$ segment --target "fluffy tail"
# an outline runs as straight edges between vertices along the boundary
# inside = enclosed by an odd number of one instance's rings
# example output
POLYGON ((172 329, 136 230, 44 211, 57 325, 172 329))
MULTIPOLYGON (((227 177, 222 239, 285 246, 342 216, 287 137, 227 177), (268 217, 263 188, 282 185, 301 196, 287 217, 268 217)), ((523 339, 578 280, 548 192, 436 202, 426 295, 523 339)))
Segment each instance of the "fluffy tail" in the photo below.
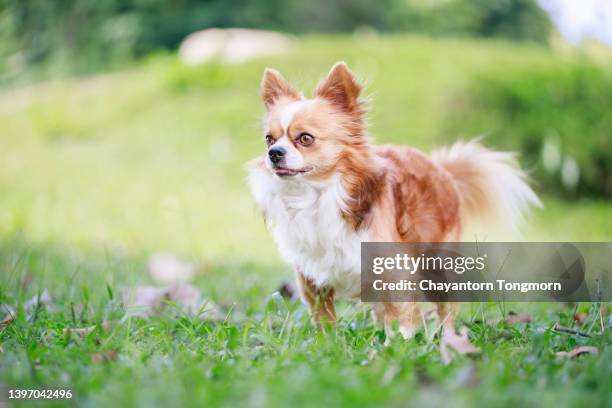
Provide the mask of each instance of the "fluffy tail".
POLYGON ((528 184, 526 174, 521 170, 513 153, 488 150, 475 141, 464 142, 460 141, 449 147, 432 152, 432 159, 448 171, 455 181, 460 195, 462 210, 466 216, 491 217, 496 220, 503 221, 516 230, 530 206, 542 207, 541 203, 537 196, 528 184))

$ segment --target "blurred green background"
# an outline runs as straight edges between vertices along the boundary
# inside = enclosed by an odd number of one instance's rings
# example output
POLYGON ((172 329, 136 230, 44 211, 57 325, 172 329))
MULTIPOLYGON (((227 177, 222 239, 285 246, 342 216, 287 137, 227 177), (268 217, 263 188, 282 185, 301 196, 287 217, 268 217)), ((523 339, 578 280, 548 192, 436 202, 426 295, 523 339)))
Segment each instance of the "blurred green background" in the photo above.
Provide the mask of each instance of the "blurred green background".
POLYGON ((0 230, 4 236, 23 235, 24 239, 73 245, 108 245, 146 251, 161 249, 181 250, 204 259, 231 256, 277 258, 246 191, 242 164, 262 151, 260 124, 262 109, 257 93, 263 67, 275 66, 308 92, 334 62, 344 59, 367 84, 366 95, 372 99, 371 133, 377 142, 407 143, 426 150, 462 138, 482 136, 488 146, 519 151, 523 166, 530 172, 537 190, 546 196, 546 210, 535 214, 528 237, 591 240, 610 238, 609 199, 612 195, 612 113, 612 85, 611 54, 606 47, 574 48, 561 44, 548 16, 534 1, 383 1, 281 2, 270 0, 247 2, 130 0, 77 0, 60 2, 6 1, 0 6, 3 92, 0 98, 0 140, 2 151, 0 230), (288 51, 235 64, 218 57, 196 66, 184 65, 174 52, 185 35, 199 28, 235 25, 285 30, 296 34, 288 51))
MULTIPOLYGON (((557 240, 609 240, 612 236, 612 136, 612 54, 606 46, 571 46, 559 36, 546 13, 532 0, 500 1, 462 0, 426 1, 408 0, 308 2, 264 0, 250 2, 129 0, 36 2, 8 0, 0 4, 1 83, 0 106, 0 238, 6 247, 18 243, 76 251, 116 251, 139 257, 161 250, 175 251, 204 265, 232 262, 264 262, 285 270, 249 196, 243 164, 263 151, 260 122, 263 109, 258 94, 261 73, 266 65, 277 68, 308 93, 334 62, 344 59, 366 84, 366 96, 372 100, 370 133, 378 143, 404 143, 426 150, 463 138, 482 137, 487 146, 517 151, 538 192, 544 197, 545 209, 536 211, 524 229, 526 239, 557 240), (176 51, 183 37, 196 29, 238 25, 291 32, 285 39, 290 45, 279 52, 238 62, 226 59, 221 52, 199 65, 184 64, 176 51)), ((491 239, 498 234, 494 225, 481 239, 491 239)))
MULTIPOLYGON (((526 239, 559 240, 609 240, 612 236, 612 151, 610 130, 612 126, 612 53, 605 46, 572 47, 561 39, 546 13, 532 0, 490 2, 478 0, 428 2, 412 0, 306 2, 259 0, 253 2, 129 0, 41 2, 8 0, 0 5, 3 91, 0 95, 0 238, 7 244, 16 242, 100 251, 111 249, 139 257, 160 250, 175 251, 207 265, 232 261, 263 262, 283 266, 249 195, 242 164, 263 151, 260 123, 263 109, 257 92, 263 67, 274 66, 308 93, 334 62, 344 59, 367 85, 365 95, 371 99, 370 132, 377 143, 404 143, 426 150, 462 138, 481 137, 491 147, 518 151, 537 191, 544 196, 545 209, 536 211, 524 229, 526 239), (184 36, 199 28, 234 25, 287 30, 290 46, 278 53, 235 62, 218 55, 199 65, 184 64, 175 51, 184 36)), ((480 239, 505 236, 493 226, 480 239)))
POLYGON ((365 27, 384 32, 415 32, 449 36, 498 36, 521 41, 547 42, 551 24, 545 12, 531 0, 521 0, 489 2, 485 0, 383 0, 379 1, 317 0, 307 2, 274 0, 76 0, 38 1, 4 0, 0 6, 0 57, 0 72, 4 78, 24 77, 23 69, 32 70, 33 75, 85 72, 124 65, 128 61, 161 49, 174 50, 189 33, 208 27, 235 27, 260 28, 293 33, 348 32, 365 27))
MULTIPOLYGON (((318 1, 70 0, 54 1, 4 0, 0 6, 0 303, 15 304, 47 287, 60 305, 87 303, 103 305, 107 289, 151 282, 145 271, 148 256, 159 251, 171 251, 199 266, 195 284, 210 298, 233 311, 239 320, 257 316, 281 281, 291 276, 290 268, 282 263, 247 190, 243 163, 264 152, 259 85, 264 66, 276 67, 307 94, 336 61, 344 60, 367 85, 365 93, 371 100, 370 132, 377 143, 405 143, 425 150, 463 138, 481 137, 487 146, 518 151, 522 165, 528 170, 546 208, 534 211, 524 229, 524 239, 559 241, 612 241, 612 52, 602 45, 571 46, 560 37, 546 13, 532 0, 448 0, 318 1), (233 64, 219 57, 196 66, 183 64, 176 50, 186 35, 202 28, 239 26, 289 32, 291 47, 280 53, 233 64)), ((4 381, 35 382, 31 376, 38 357, 42 383, 68 370, 72 382, 104 399, 117 390, 144 400, 137 390, 124 388, 134 373, 128 367, 140 358, 140 344, 117 345, 126 365, 112 374, 88 367, 88 360, 67 369, 82 357, 66 344, 39 345, 36 328, 23 337, 4 334, 4 348, 15 353, 0 357, 4 381)), ((144 345, 152 359, 171 357, 187 365, 179 337, 144 345)), ((312 375, 289 370, 289 378, 306 378, 322 390, 338 378, 334 367, 325 372, 328 354, 312 375)), ((501 375, 492 359, 490 379, 498 385, 518 384, 521 371, 511 365, 501 375)), ((227 349, 225 336, 195 353, 198 365, 227 349)), ((177 389, 178 385, 157 372, 148 385, 177 389)), ((507 236, 490 225, 485 233, 471 238, 490 240, 507 236)), ((280 394, 304 394, 288 382, 284 386, 267 384, 280 394)), ((346 404, 367 400, 368 396, 355 397, 339 392, 337 397, 346 404)), ((250 363, 251 346, 245 335, 244 361, 234 349, 236 360, 250 363)), ((596 382, 611 377, 597 368, 590 370, 596 382)), ((352 370, 347 348, 336 352, 352 370)), ((100 319, 107 309, 101 305, 88 319, 100 319)), ((253 391, 248 383, 241 383, 238 396, 253 391)), ((222 356, 221 368, 237 373, 222 356)), ((275 367, 267 367, 268 375, 283 376, 275 367)), ((227 378, 223 389, 232 389, 233 379, 227 378)), ((245 372, 255 376, 262 372, 249 367, 245 372)), ((178 379, 182 387, 191 384, 189 378, 178 379)), ((287 346, 274 343, 272 354, 287 346)), ((368 371, 355 384, 371 379, 368 371)), ((50 328, 69 324, 59 319, 50 328)), ((511 345, 521 350, 528 340, 511 345)), ((196 385, 209 381, 196 375, 196 385)), ((536 402, 541 388, 531 394, 536 402)), ((534 378, 545 374, 533 369, 534 378)), ((546 322, 549 311, 539 315, 546 322)), ((560 385, 555 376, 549 384, 560 385)))

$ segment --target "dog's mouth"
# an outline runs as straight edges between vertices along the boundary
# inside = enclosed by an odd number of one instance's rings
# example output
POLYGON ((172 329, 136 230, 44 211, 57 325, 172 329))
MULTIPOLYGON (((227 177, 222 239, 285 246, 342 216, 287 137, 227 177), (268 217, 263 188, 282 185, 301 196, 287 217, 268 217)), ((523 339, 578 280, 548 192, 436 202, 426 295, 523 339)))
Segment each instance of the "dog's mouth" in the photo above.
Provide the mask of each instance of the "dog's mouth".
POLYGON ((310 172, 312 169, 312 167, 305 167, 301 169, 291 169, 283 167, 275 167, 274 170, 275 174, 281 177, 290 177, 310 172))

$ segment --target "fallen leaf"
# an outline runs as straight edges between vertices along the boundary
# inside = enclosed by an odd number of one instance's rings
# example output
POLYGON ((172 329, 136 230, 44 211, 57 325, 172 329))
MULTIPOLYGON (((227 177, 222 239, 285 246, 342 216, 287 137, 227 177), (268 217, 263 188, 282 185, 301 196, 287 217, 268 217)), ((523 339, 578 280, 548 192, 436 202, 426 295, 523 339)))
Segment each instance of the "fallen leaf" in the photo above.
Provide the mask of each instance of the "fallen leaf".
POLYGON ((142 286, 140 287, 124 289, 122 293, 123 303, 129 315, 133 316, 148 317, 151 315, 155 314, 161 309, 163 297, 163 289, 146 286, 142 286))
POLYGON ((199 290, 191 285, 176 285, 167 289, 165 295, 166 300, 170 301, 176 304, 180 307, 181 311, 185 312, 191 315, 199 317, 206 320, 225 320, 225 315, 221 312, 221 308, 215 303, 209 300, 203 299, 199 290))
POLYGON ((578 326, 579 326, 583 325, 586 320, 588 319, 589 315, 585 313, 575 313, 574 316, 574 320, 578 326))
POLYGON ((191 285, 185 284, 181 284, 165 288, 145 287, 128 288, 123 291, 123 303, 129 315, 147 318, 160 313, 168 309, 168 304, 171 303, 175 304, 180 312, 186 313, 207 320, 223 320, 225 317, 221 311, 220 307, 213 302, 203 299, 199 290, 191 285))
MULTIPOLYGON (((74 334, 79 335, 82 339, 90 334, 96 329, 97 325, 87 327, 81 328, 65 328, 63 332, 65 336, 66 335, 74 334)), ((108 331, 117 321, 106 321, 101 324, 103 331, 108 331)))
POLYGON ((194 315, 198 313, 200 308, 202 305, 202 300, 200 292, 197 288, 191 285, 175 285, 165 290, 164 295, 163 294, 165 300, 175 303, 184 311, 194 315))
POLYGON ((453 352, 460 355, 479 353, 480 349, 474 346, 469 340, 467 327, 461 327, 458 333, 451 330, 444 330, 440 343, 440 352, 443 363, 448 365, 452 360, 452 354, 453 352))
POLYGON ((85 305, 78 303, 80 304, 75 304, 73 307, 74 314, 80 318, 86 320, 88 319, 88 316, 93 316, 95 313, 93 306, 93 305, 89 304, 85 306, 85 305))
POLYGON ((14 314, 10 312, 5 315, 5 316, 0 322, 0 331, 2 331, 12 323, 15 319, 14 314))
POLYGON ((532 321, 532 316, 527 313, 518 314, 513 312, 509 312, 508 316, 505 318, 499 318, 486 320, 488 325, 495 326, 501 322, 504 322, 510 325, 520 323, 528 323, 532 321))
POLYGON ((150 259, 148 265, 148 272, 157 283, 165 285, 171 285, 189 282, 193 277, 195 275, 196 269, 195 265, 182 260, 173 254, 164 252, 153 254, 150 259))
POLYGON ((115 361, 117 358, 117 352, 112 350, 109 351, 96 353, 92 353, 91 356, 92 363, 97 364, 104 363, 102 362, 109 361, 115 361))
POLYGON ((506 323, 511 324, 524 323, 528 323, 532 321, 532 317, 531 315, 527 313, 522 313, 524 314, 512 314, 507 317, 506 322, 506 323))
POLYGON ((39 307, 44 307, 48 310, 53 310, 54 306, 52 299, 48 290, 44 289, 41 293, 36 295, 27 301, 23 304, 23 308, 26 313, 30 312, 39 307))
POLYGON ((572 359, 574 359, 582 355, 587 354, 597 354, 599 350, 597 347, 589 346, 580 346, 575 348, 568 352, 562 351, 555 354, 558 357, 566 357, 572 359))

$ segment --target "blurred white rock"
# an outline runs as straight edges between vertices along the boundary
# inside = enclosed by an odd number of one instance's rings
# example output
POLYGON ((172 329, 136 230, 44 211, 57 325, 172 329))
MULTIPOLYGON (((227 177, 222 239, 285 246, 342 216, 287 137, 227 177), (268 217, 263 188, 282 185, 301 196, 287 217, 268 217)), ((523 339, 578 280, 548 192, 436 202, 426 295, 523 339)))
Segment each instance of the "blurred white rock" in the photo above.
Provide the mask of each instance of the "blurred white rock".
POLYGON ((180 45, 179 54, 181 61, 188 65, 197 65, 202 64, 212 59, 219 59, 224 62, 234 64, 241 63, 256 57, 278 54, 285 52, 290 48, 292 40, 288 36, 277 32, 261 30, 236 28, 221 29, 213 28, 195 32, 187 36, 180 45))
POLYGON ((148 270, 153 279, 159 284, 168 285, 189 282, 195 274, 196 268, 194 264, 182 260, 173 254, 165 252, 160 252, 151 256, 148 265, 148 270))

